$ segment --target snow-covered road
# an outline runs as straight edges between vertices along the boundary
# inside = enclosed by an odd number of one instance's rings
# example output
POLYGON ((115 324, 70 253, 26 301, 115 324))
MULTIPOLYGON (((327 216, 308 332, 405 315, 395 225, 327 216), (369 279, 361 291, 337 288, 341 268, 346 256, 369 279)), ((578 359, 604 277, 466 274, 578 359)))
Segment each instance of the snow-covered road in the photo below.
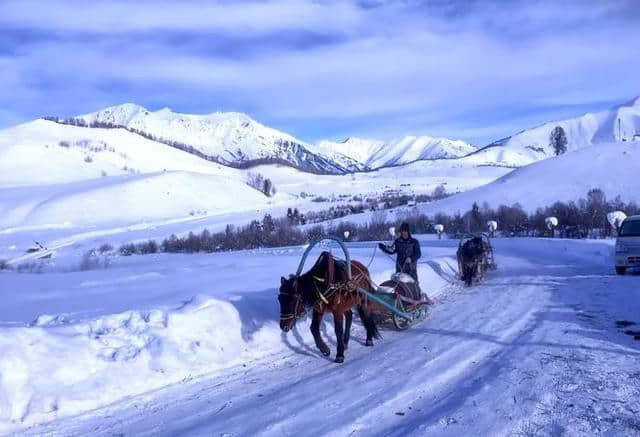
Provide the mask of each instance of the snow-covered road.
MULTIPOLYGON (((300 252, 279 252, 280 260, 269 267, 264 261, 279 254, 233 257, 236 274, 245 275, 256 288, 252 292, 236 290, 247 302, 236 305, 244 329, 256 325, 250 348, 266 347, 265 354, 245 354, 243 361, 142 394, 129 396, 93 410, 25 428, 14 422, 13 431, 22 435, 251 435, 326 435, 345 436, 400 435, 640 435, 640 342, 632 336, 640 327, 640 285, 638 276, 617 277, 612 273, 611 242, 520 239, 499 239, 494 242, 498 271, 490 273, 485 283, 468 289, 450 281, 456 241, 423 240, 423 251, 429 259, 420 264, 423 287, 433 291, 437 301, 431 318, 405 332, 383 331, 383 338, 372 348, 363 347, 363 330, 358 323, 344 364, 338 365, 318 354, 308 334, 308 320, 299 321, 296 330, 286 335, 275 331, 275 289, 279 275, 291 271, 300 252)), ((372 267, 378 278, 388 276, 391 260, 377 258, 372 267)), ((367 261, 370 247, 353 248, 357 258, 367 261)), ((127 296, 126 308, 140 307, 140 297, 127 296)), ((325 323, 323 331, 334 348, 332 323, 325 323)), ((98 315, 76 307, 77 314, 98 315)))

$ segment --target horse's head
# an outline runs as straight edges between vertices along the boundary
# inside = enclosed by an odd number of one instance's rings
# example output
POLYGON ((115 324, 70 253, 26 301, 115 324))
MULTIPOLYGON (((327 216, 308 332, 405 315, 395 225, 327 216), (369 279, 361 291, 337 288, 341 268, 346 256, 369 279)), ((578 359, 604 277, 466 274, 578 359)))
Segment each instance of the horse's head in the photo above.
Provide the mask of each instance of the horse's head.
POLYGON ((287 279, 282 276, 278 298, 280 305, 280 326, 283 332, 287 332, 294 327, 297 318, 305 313, 301 292, 298 289, 298 278, 292 275, 287 279))

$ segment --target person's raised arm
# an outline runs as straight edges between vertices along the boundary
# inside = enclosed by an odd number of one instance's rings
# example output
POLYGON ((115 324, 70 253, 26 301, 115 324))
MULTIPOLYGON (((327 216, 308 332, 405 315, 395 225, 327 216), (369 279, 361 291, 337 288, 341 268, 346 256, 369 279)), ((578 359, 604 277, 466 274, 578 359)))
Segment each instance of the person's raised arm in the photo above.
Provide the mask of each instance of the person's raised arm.
POLYGON ((386 245, 382 243, 379 243, 378 246, 381 250, 388 254, 395 254, 397 250, 396 247, 395 243, 390 246, 386 245))

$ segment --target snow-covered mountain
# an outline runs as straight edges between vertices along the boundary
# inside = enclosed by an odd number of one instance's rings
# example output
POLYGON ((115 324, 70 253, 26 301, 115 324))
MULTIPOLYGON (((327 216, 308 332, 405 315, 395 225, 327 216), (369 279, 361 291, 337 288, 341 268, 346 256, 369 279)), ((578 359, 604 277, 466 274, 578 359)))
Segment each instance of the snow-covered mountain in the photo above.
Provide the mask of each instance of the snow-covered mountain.
POLYGON ((611 109, 594 113, 588 113, 578 117, 559 121, 551 121, 537 127, 525 130, 519 133, 495 142, 471 155, 468 159, 480 165, 500 165, 518 167, 548 158, 555 155, 553 148, 550 144, 550 134, 558 125, 565 131, 567 142, 567 153, 598 143, 640 140, 640 97, 611 109))
POLYGON ((311 151, 305 143, 288 134, 263 125, 245 114, 232 112, 198 115, 175 113, 166 108, 154 112, 135 104, 127 103, 77 117, 89 124, 101 124, 121 126, 144 134, 166 143, 178 143, 187 149, 193 148, 209 160, 239 168, 246 168, 262 163, 277 163, 291 166, 308 172, 338 174, 361 170, 364 166, 345 156, 333 156, 329 159, 311 151))
POLYGON ((392 166, 402 165, 422 160, 453 159, 465 156, 476 151, 475 146, 460 140, 452 140, 444 138, 436 138, 428 136, 406 136, 387 142, 376 140, 370 140, 358 138, 349 138, 342 142, 324 141, 319 142, 314 150, 329 156, 331 152, 348 156, 373 169, 392 166))

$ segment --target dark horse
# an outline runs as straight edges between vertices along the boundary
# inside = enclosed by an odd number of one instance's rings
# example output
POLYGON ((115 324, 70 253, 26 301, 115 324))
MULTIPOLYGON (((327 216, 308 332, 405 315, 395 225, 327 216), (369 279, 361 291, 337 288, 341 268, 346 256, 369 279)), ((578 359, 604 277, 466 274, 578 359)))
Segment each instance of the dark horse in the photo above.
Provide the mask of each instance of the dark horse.
POLYGON ((473 237, 467 241, 458 249, 457 254, 461 278, 467 286, 471 286, 473 281, 474 277, 481 278, 483 277, 485 265, 485 251, 486 249, 481 237, 473 237))
POLYGON ((344 362, 344 352, 348 346, 352 321, 352 308, 357 307, 359 315, 366 330, 366 346, 373 346, 373 338, 381 338, 372 315, 372 303, 356 290, 355 286, 373 292, 367 268, 358 261, 351 261, 353 277, 349 282, 346 262, 335 260, 329 252, 322 252, 315 264, 309 271, 299 276, 292 275, 287 279, 282 277, 278 299, 280 303, 280 327, 285 333, 293 328, 298 317, 302 316, 307 308, 313 308, 311 329, 316 345, 323 355, 329 356, 331 351, 321 337, 320 326, 324 313, 329 312, 333 314, 337 344, 336 363, 344 362))

